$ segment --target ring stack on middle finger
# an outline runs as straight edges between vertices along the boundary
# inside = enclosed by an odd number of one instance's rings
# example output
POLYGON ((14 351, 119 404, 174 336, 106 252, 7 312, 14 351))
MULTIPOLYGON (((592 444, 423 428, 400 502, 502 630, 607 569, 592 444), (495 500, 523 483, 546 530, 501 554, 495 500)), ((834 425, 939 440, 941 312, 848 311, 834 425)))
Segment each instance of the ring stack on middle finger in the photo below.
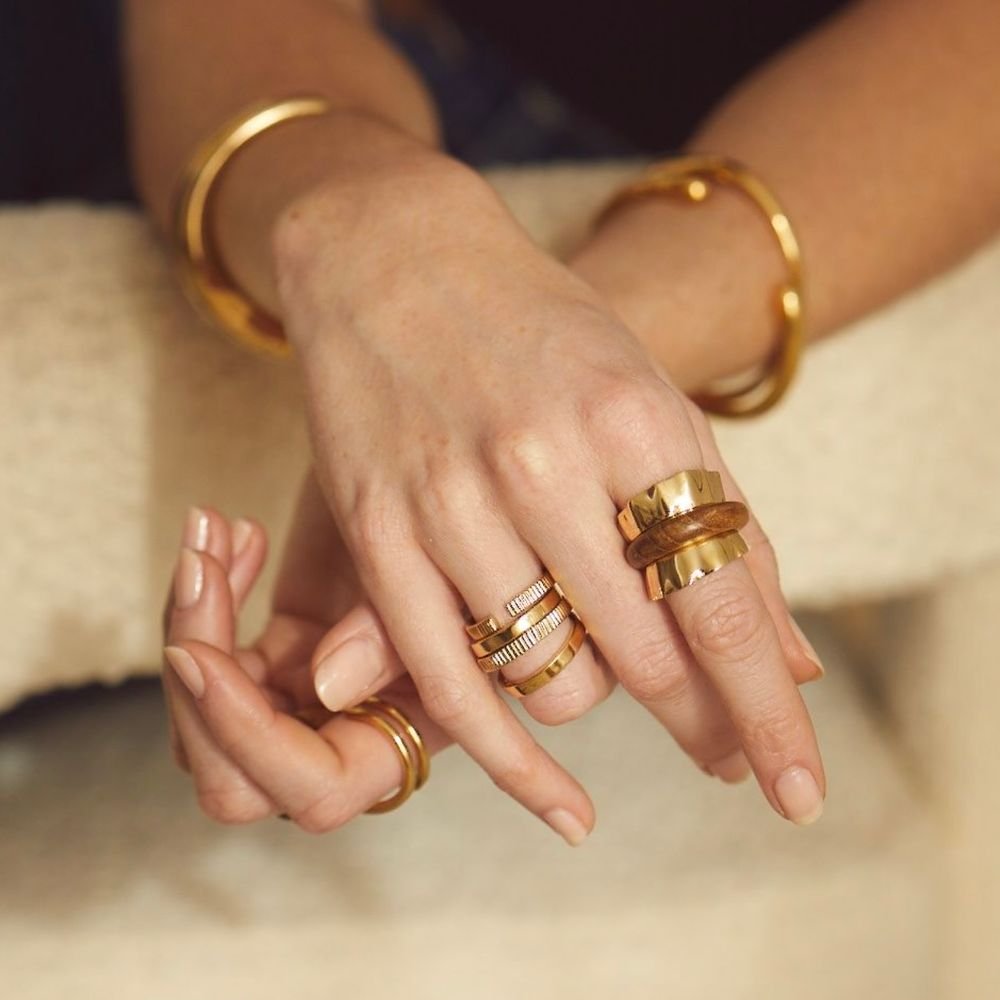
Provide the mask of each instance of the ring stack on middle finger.
POLYGON ((483 673, 501 672, 499 676, 503 689, 516 697, 523 697, 543 687, 558 675, 570 663, 586 637, 586 629, 550 575, 546 573, 505 603, 505 611, 514 620, 502 627, 492 615, 465 627, 471 641, 471 649, 483 673), (503 668, 527 653, 570 618, 574 618, 574 628, 568 640, 556 655, 540 669, 524 680, 516 683, 508 681, 502 672, 503 668))

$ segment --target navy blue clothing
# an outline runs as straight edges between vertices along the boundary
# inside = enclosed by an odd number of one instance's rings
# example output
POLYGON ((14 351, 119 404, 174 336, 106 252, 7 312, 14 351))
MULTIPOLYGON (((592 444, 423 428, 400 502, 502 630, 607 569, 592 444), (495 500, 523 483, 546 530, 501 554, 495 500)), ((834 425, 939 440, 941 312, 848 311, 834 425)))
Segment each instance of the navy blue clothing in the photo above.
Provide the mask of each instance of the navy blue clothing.
MULTIPOLYGON (((724 0, 703 4, 665 0, 616 0, 616 4, 589 4, 574 0, 533 0, 530 9, 514 0, 442 0, 452 19, 442 31, 382 17, 382 28, 424 77, 439 108, 447 150, 474 166, 661 153, 678 148, 703 115, 741 75, 838 6, 843 0, 724 0)), ((131 199, 120 53, 119 0, 0 0, 0 201, 28 201, 57 197, 106 201, 131 199)))

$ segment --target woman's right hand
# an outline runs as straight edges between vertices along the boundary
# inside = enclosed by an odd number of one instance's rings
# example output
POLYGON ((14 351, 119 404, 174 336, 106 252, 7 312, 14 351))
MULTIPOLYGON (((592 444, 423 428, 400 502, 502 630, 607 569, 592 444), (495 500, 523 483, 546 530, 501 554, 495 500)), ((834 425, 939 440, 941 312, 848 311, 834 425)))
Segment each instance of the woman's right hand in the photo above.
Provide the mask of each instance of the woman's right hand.
MULTIPOLYGON (((780 591, 773 555, 755 519, 746 530, 752 553, 660 603, 647 601, 640 576, 624 560, 614 515, 630 496, 683 469, 706 468, 722 471, 729 499, 742 499, 716 449, 704 416, 674 387, 592 289, 532 244, 479 176, 433 153, 427 159, 381 176, 317 188, 287 211, 277 231, 275 260, 284 316, 304 377, 318 478, 374 610, 414 682, 427 715, 480 763, 498 785, 539 816, 561 815, 584 833, 594 821, 585 792, 528 734, 468 651, 463 608, 476 619, 498 613, 506 600, 548 568, 588 627, 592 640, 556 680, 524 701, 529 713, 546 724, 570 721, 602 701, 617 680, 658 718, 696 763, 719 773, 739 771, 745 753, 771 806, 792 821, 809 822, 820 813, 826 782, 813 728, 795 683, 820 672, 798 636, 780 591)), ((514 681, 532 672, 566 640, 567 625, 506 670, 514 681)), ((379 662, 346 648, 330 652, 359 672, 379 662)))

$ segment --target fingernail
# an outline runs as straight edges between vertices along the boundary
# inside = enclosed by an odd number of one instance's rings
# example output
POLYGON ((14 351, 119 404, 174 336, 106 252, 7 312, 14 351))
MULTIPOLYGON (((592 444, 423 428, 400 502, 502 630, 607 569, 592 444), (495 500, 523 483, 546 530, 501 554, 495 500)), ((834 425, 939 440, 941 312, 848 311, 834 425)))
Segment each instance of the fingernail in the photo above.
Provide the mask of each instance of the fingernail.
POLYGON ((816 781, 808 770, 798 765, 784 772, 776 782, 774 789, 777 798, 786 818, 799 825, 809 825, 819 819, 823 811, 823 799, 816 781))
POLYGON ((171 667, 194 697, 199 698, 203 695, 205 688, 204 678, 198 664, 188 652, 180 647, 169 646, 164 649, 164 654, 171 667))
POLYGON ((562 809, 554 809, 543 815, 545 822, 571 846, 578 846, 584 842, 589 832, 582 822, 568 810, 562 809))
POLYGON ((237 518, 233 525, 233 552, 234 558, 239 556, 246 547, 251 537, 253 530, 252 524, 247 520, 243 518, 237 518))
POLYGON ((743 750, 739 749, 720 760, 708 765, 709 773, 713 774, 726 783, 735 784, 746 780, 752 770, 743 750))
POLYGON ((200 598, 204 582, 204 568, 200 555, 189 548, 182 548, 176 568, 174 582, 174 593, 176 608, 183 610, 193 607, 200 598))
POLYGON ((790 617, 790 621, 792 629, 798 640, 803 652, 813 663, 817 670, 817 679, 821 678, 825 675, 825 671, 813 646, 795 619, 790 617))
POLYGON ((209 528, 209 518, 207 513, 199 507, 190 507, 187 513, 182 539, 182 544, 186 547, 198 551, 206 551, 208 546, 209 528))
POLYGON ((363 694, 378 681, 382 668, 367 639, 353 638, 347 640, 321 661, 317 668, 314 681, 317 698, 331 711, 339 711, 356 703, 363 694))

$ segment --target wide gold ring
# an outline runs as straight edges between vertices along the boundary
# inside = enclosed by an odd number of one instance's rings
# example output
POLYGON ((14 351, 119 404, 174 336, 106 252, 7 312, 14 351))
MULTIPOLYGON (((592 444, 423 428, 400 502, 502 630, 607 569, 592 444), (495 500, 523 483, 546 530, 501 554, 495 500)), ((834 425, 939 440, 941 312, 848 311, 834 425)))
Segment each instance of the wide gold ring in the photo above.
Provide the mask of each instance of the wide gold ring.
POLYGON ((617 516, 619 530, 627 542, 626 557, 632 566, 642 562, 647 594, 651 600, 658 600, 699 580, 746 554, 748 546, 737 529, 750 517, 744 505, 726 501, 721 475, 712 470, 696 469, 682 471, 653 485, 630 498, 617 516))

